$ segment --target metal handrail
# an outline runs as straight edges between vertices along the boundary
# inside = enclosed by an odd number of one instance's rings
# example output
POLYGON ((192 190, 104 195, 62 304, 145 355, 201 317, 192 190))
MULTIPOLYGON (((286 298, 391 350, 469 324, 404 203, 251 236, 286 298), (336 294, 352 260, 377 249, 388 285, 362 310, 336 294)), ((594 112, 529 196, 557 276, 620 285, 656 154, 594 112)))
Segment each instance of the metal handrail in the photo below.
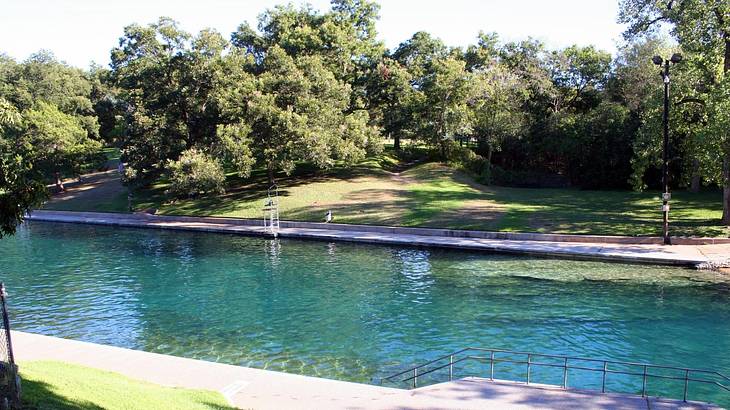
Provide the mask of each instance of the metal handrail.
POLYGON ((730 386, 711 379, 697 378, 702 376, 709 377, 713 376, 730 383, 730 378, 718 371, 674 366, 658 365, 640 362, 630 362, 562 355, 537 353, 473 347, 467 347, 381 379, 381 383, 386 381, 393 382, 396 378, 406 375, 410 376, 397 381, 406 383, 411 382, 413 388, 418 388, 418 378, 448 367, 449 371, 449 381, 453 380, 454 366, 459 363, 470 360, 489 361, 490 369, 489 379, 494 381, 494 371, 495 363, 509 363, 526 366, 526 385, 531 383, 531 369, 535 366, 558 368, 563 368, 563 379, 562 388, 568 389, 568 371, 572 369, 597 372, 602 373, 601 392, 606 393, 606 382, 609 374, 618 374, 642 377, 642 396, 646 396, 648 379, 660 379, 684 381, 683 401, 687 401, 690 382, 709 384, 730 392, 730 386), (683 377, 655 374, 649 371, 658 369, 679 371, 683 373, 683 377), (634 371, 609 369, 609 365, 640 367, 642 372, 634 371), (598 363, 602 365, 601 368, 576 365, 572 365, 570 361, 598 363), (521 355, 527 356, 525 360, 519 360, 512 358, 497 358, 496 354, 521 355), (562 359, 562 364, 533 361, 536 358, 562 359), (474 355, 470 352, 488 352, 489 356, 474 355), (448 358, 448 362, 434 367, 429 366, 445 361, 448 358), (691 373, 700 374, 691 377, 691 373), (456 357, 465 353, 464 357, 456 357))

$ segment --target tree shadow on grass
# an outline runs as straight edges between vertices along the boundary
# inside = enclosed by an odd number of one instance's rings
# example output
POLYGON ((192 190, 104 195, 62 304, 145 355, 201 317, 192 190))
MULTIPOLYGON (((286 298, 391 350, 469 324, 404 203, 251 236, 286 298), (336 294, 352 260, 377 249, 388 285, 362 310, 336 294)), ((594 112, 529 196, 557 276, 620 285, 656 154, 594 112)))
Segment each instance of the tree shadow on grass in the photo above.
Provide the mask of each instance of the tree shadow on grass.
MULTIPOLYGON (((88 400, 70 399, 57 392, 53 385, 37 380, 25 378, 21 380, 22 392, 21 403, 21 409, 26 410, 99 410, 108 409, 88 400)), ((204 408, 212 410, 232 410, 236 408, 232 406, 226 406, 209 402, 202 398, 200 399, 194 399, 196 404, 204 408)), ((144 408, 142 404, 140 408, 144 408)))
POLYGON ((29 379, 22 379, 22 409, 33 410, 82 410, 103 410, 104 408, 96 404, 89 401, 72 401, 54 391, 52 386, 45 382, 29 379))
MULTIPOLYGON (((242 202, 263 201, 266 197, 270 184, 265 170, 257 169, 246 179, 234 174, 228 176, 226 183, 226 192, 220 196, 215 194, 202 196, 192 199, 175 199, 168 196, 165 191, 167 187, 164 183, 156 186, 149 186, 137 192, 135 203, 137 209, 154 208, 164 206, 166 214, 181 214, 193 216, 208 216, 214 214, 228 214, 238 210, 242 202)), ((292 189, 300 186, 323 182, 346 181, 364 177, 371 177, 379 175, 386 176, 388 172, 363 164, 351 168, 337 167, 327 170, 319 169, 309 164, 303 164, 298 166, 291 175, 278 174, 275 181, 279 188, 278 195, 284 198, 290 195, 292 189)))

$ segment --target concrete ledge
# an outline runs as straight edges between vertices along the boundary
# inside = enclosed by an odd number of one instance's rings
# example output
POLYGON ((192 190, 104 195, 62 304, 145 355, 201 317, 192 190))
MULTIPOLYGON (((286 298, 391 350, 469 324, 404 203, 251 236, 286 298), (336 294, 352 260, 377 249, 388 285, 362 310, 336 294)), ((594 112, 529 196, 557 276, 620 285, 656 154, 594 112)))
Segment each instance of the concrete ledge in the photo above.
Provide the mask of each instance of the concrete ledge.
MULTIPOLYGON (((366 225, 292 221, 282 221, 280 223, 281 228, 297 228, 354 232, 366 232, 388 234, 396 234, 461 238, 491 239, 508 240, 589 243, 622 244, 663 244, 663 239, 659 237, 640 237, 597 235, 554 234, 482 231, 436 228, 397 227, 393 226, 366 225)), ((140 220, 158 221, 162 220, 175 222, 196 223, 205 222, 222 223, 241 226, 263 227, 262 219, 252 219, 217 217, 172 216, 164 215, 154 215, 143 213, 136 213, 132 214, 35 210, 32 215, 39 216, 61 212, 68 214, 75 214, 83 218, 96 218, 102 216, 109 220, 117 218, 124 219, 131 215, 140 220)), ((709 238, 673 237, 673 244, 684 245, 730 244, 730 238, 709 238)))
MULTIPOLYGON (((667 246, 649 243, 641 244, 603 243, 485 238, 476 238, 460 236, 436 235, 439 230, 428 230, 430 235, 421 235, 422 228, 388 228, 381 232, 371 229, 356 231, 356 225, 345 225, 348 229, 342 230, 334 229, 343 225, 300 223, 283 223, 279 233, 279 237, 336 241, 345 241, 378 244, 449 248, 453 249, 534 255, 538 256, 659 264, 717 268, 729 265, 730 245, 717 244, 711 245, 685 245, 667 246)), ((259 236, 267 236, 260 221, 221 218, 161 216, 142 214, 124 214, 56 211, 37 211, 29 216, 29 220, 95 224, 104 225, 226 233, 259 236)))
POLYGON ((538 385, 470 378, 408 390, 318 378, 222 364, 39 335, 12 331, 16 357, 22 370, 23 361, 38 360, 57 360, 120 373, 132 378, 167 386, 220 391, 231 404, 241 408, 272 409, 362 409, 563 409, 567 408, 596 409, 654 409, 654 403, 661 404, 663 409, 716 409, 717 407, 703 403, 671 400, 620 394, 602 394, 597 392, 565 389, 556 386, 538 385))

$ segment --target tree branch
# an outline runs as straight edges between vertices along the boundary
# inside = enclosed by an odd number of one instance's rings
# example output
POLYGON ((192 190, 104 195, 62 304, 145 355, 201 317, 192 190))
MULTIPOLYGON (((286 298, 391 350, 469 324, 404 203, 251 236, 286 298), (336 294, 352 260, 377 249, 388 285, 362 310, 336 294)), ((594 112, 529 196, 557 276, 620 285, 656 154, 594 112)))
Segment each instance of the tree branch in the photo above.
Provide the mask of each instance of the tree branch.
POLYGON ((675 103, 675 106, 679 106, 688 103, 695 103, 703 106, 707 105, 705 101, 699 98, 693 97, 686 97, 684 98, 683 98, 679 101, 675 103))

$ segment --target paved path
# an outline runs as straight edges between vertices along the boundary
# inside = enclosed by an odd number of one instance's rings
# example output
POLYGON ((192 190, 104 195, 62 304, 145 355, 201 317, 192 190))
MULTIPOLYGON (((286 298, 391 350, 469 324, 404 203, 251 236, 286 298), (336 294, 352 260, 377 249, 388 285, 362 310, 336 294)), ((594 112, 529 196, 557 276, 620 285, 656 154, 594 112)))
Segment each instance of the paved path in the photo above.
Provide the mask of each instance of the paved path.
POLYGON ((16 359, 20 362, 34 360, 57 360, 120 373, 133 378, 168 386, 220 391, 232 404, 240 408, 269 409, 551 409, 577 408, 584 409, 706 409, 717 408, 700 403, 687 403, 657 398, 567 390, 551 386, 527 386, 517 383, 471 378, 410 390, 405 390, 310 377, 175 357, 14 331, 12 334, 16 359))
MULTIPOLYGON (((495 239, 395 233, 386 231, 393 228, 382 228, 386 232, 353 230, 350 226, 336 229, 309 224, 290 223, 291 226, 303 225, 316 227, 283 227, 279 232, 280 237, 313 239, 333 241, 346 241, 393 245, 425 246, 557 257, 577 258, 645 263, 706 267, 730 266, 730 244, 686 245, 666 246, 652 243, 642 244, 570 242, 563 241, 495 239)), ((125 214, 54 211, 34 211, 29 219, 47 221, 100 224, 105 225, 232 233, 248 235, 264 235, 263 227, 253 224, 261 221, 240 220, 220 218, 158 216, 142 214, 125 214)))
MULTIPOLYGON (((81 207, 91 210, 110 211, 113 207, 120 211, 126 209, 126 201, 122 201, 121 207, 115 204, 120 196, 126 199, 127 188, 122 185, 121 179, 117 170, 101 171, 84 175, 82 181, 75 179, 64 180, 65 191, 53 194, 45 206, 47 209, 64 210, 72 210, 81 207)), ((52 193, 55 189, 55 185, 50 187, 52 193)))

